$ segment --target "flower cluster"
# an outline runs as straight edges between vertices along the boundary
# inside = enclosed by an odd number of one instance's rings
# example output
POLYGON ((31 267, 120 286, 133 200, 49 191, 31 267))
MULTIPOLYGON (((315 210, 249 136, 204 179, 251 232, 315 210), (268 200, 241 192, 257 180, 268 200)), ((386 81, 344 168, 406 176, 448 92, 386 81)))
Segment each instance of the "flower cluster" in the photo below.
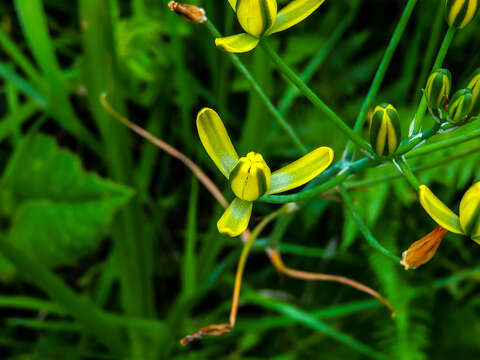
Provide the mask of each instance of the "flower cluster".
POLYGON ((479 115, 480 107, 480 71, 477 70, 473 75, 466 88, 458 90, 449 100, 450 91, 452 86, 452 77, 450 71, 446 69, 437 69, 429 75, 424 92, 430 112, 436 121, 441 123, 445 120, 453 124, 459 125, 468 121, 473 117, 479 115))

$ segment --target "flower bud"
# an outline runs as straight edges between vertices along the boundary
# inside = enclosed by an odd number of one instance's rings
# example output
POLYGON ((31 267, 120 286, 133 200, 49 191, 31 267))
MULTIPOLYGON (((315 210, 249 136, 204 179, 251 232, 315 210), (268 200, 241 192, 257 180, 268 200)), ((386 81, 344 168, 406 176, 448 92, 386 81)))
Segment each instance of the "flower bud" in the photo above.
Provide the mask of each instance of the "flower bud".
POLYGON ((433 111, 443 108, 447 101, 450 93, 451 87, 451 74, 449 70, 445 69, 436 69, 429 77, 425 89, 425 95, 429 108, 433 111))
POLYGON ((399 116, 397 111, 391 104, 383 103, 380 105, 376 106, 371 117, 370 136, 370 142, 375 152, 380 156, 390 156, 395 152, 401 139, 401 132, 399 116))
POLYGON ((455 124, 459 124, 463 122, 467 119, 470 114, 472 108, 473 102, 472 91, 469 89, 463 89, 456 92, 449 103, 448 108, 449 121, 455 124))
POLYGON ((471 116, 479 116, 480 114, 480 68, 474 72, 474 73, 472 77, 467 86, 467 88, 471 90, 472 92, 472 105, 471 116))
POLYGON ((445 0, 445 15, 447 23, 451 27, 455 27, 459 29, 463 28, 470 23, 475 16, 478 11, 479 7, 479 0, 445 0))
POLYGON ((250 201, 254 201, 263 195, 268 191, 270 184, 271 171, 260 154, 251 152, 245 157, 240 158, 230 173, 229 178, 232 190, 237 197, 243 200, 250 201))
POLYGON ((468 191, 464 195, 461 201, 459 210, 460 224, 466 236, 470 236, 473 240, 480 244, 480 182, 478 182, 470 187, 468 191))

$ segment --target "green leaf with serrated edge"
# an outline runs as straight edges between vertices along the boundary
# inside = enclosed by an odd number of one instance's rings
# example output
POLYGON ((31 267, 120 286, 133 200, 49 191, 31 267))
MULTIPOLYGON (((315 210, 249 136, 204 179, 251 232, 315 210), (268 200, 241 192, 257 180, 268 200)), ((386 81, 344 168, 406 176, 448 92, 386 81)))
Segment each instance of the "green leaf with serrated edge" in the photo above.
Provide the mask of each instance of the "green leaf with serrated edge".
POLYGON ((9 233, 9 239, 25 252, 38 259, 48 266, 70 265, 75 263, 79 258, 92 252, 97 248, 116 211, 127 202, 133 194, 131 189, 102 178, 85 170, 76 155, 59 147, 52 138, 42 135, 36 135, 26 140, 13 157, 2 180, 2 188, 10 192, 14 202, 9 233))

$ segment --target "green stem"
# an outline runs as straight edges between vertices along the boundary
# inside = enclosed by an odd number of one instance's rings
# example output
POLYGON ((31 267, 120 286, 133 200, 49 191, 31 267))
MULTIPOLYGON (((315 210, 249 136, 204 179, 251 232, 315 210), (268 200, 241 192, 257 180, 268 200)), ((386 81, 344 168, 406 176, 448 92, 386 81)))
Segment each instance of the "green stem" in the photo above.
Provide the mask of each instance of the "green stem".
POLYGON ((344 201, 346 206, 350 212, 359 229, 362 233, 369 245, 373 248, 377 250, 382 254, 387 257, 399 264, 401 259, 393 254, 382 246, 378 241, 373 235, 368 227, 365 223, 358 211, 354 205, 351 198, 343 185, 338 186, 341 195, 344 201))
MULTIPOLYGON (((417 2, 417 0, 409 0, 396 27, 393 35, 388 45, 374 78, 366 98, 365 99, 360 112, 355 122, 354 131, 358 134, 360 134, 362 130, 367 117, 367 114, 373 103, 379 90, 391 62, 393 56, 405 30, 409 20, 417 2)), ((351 152, 351 142, 347 143, 346 153, 347 157, 351 152)))
POLYGON ((480 137, 480 129, 474 129, 468 133, 452 138, 436 142, 436 143, 426 145, 419 148, 413 150, 408 153, 407 157, 410 158, 427 155, 433 152, 445 149, 449 147, 457 145, 480 137))
MULTIPOLYGON (((349 12, 334 32, 328 39, 326 43, 309 62, 301 75, 301 79, 306 82, 310 80, 311 78, 322 64, 354 20, 359 8, 360 1, 356 1, 352 6, 349 12)), ((298 87, 291 85, 285 92, 280 101, 278 107, 281 114, 286 114, 299 93, 298 87)))
POLYGON ((415 191, 418 191, 419 186, 421 185, 420 182, 414 174, 410 168, 404 157, 398 157, 393 160, 393 162, 398 169, 415 191))
MULTIPOLYGON (((227 55, 238 70, 239 70, 259 96, 280 126, 290 138, 296 147, 305 155, 308 151, 307 149, 296 134, 293 129, 283 116, 276 108, 270 100, 263 90, 240 60, 237 55, 227 52, 227 55)), ((216 38, 223 36, 208 19, 205 23, 212 36, 216 38)))
POLYGON ((290 213, 298 209, 295 204, 286 204, 276 211, 270 214, 263 219, 253 230, 243 248, 240 257, 237 267, 235 278, 235 284, 233 297, 232 306, 230 317, 230 323, 232 326, 235 324, 237 311, 238 307, 238 303, 243 275, 247 259, 250 252, 254 243, 258 236, 269 223, 276 218, 282 215, 290 213))
POLYGON ((273 62, 277 65, 279 71, 298 88, 303 95, 308 99, 349 138, 360 148, 364 150, 370 157, 375 157, 370 145, 359 135, 352 130, 341 118, 322 101, 290 67, 286 64, 269 44, 265 37, 260 43, 263 48, 271 58, 273 62))
POLYGON ((320 185, 312 188, 308 188, 299 193, 288 195, 263 195, 258 201, 281 204, 281 203, 294 202, 305 200, 318 196, 324 192, 333 188, 339 185, 351 175, 361 170, 380 164, 379 160, 373 160, 366 157, 348 165, 339 172, 334 165, 323 174, 324 176, 330 179, 320 185))
MULTIPOLYGON (((412 172, 419 172, 427 170, 446 164, 450 164, 451 162, 462 158, 480 152, 480 147, 476 147, 466 151, 456 154, 428 164, 424 164, 417 167, 412 168, 412 172)), ((396 179, 402 176, 397 170, 395 173, 388 174, 380 177, 353 182, 346 183, 343 185, 347 188, 368 187, 377 184, 396 179)))
MULTIPOLYGON (((423 88, 429 74, 430 66, 432 62, 435 55, 435 49, 437 49, 441 38, 440 33, 443 25, 445 21, 444 18, 444 7, 438 5, 434 25, 428 28, 431 29, 431 34, 428 40, 427 48, 423 56, 422 69, 416 85, 415 90, 423 88)), ((423 94, 422 92, 418 93, 416 90, 414 98, 416 103, 419 99, 419 95, 423 94)), ((425 31, 426 27, 421 30, 425 31)))
POLYGON ((84 325, 85 329, 93 335, 113 352, 119 356, 125 355, 125 347, 121 339, 120 332, 106 320, 102 312, 86 299, 73 292, 65 283, 36 259, 30 257, 10 244, 9 240, 0 235, 0 251, 3 256, 10 261, 23 276, 28 281, 36 286, 49 295, 54 301, 79 322, 84 325))
MULTIPOLYGON (((342 161, 337 162, 309 184, 302 192, 288 195, 265 195, 258 200, 270 203, 278 203, 295 202, 308 199, 319 195, 326 191, 331 189, 340 184, 350 176, 361 171, 381 164, 392 159, 391 157, 385 157, 381 159, 371 159, 365 157, 354 162, 342 161), (311 186, 320 180, 325 181, 317 186, 311 186)), ((440 127, 440 125, 436 124, 431 128, 423 133, 412 136, 401 145, 397 151, 396 156, 400 156, 408 152, 421 142, 435 135, 440 127)))
MULTIPOLYGON (((437 55, 436 59, 432 68, 432 71, 442 66, 448 50, 451 44, 456 31, 456 28, 450 27, 447 32, 443 40, 437 55)), ((421 124, 425 114, 427 108, 427 104, 425 96, 423 95, 415 116, 413 127, 413 135, 419 132, 421 128, 421 124)))

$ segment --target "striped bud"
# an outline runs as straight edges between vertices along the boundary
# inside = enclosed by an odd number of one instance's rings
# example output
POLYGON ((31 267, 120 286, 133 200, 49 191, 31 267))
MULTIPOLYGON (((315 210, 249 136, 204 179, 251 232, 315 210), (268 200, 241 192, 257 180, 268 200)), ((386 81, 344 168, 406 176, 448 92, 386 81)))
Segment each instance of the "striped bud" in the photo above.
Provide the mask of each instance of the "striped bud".
POLYGON ((370 133, 370 142, 375 152, 380 156, 389 156, 393 154, 398 147, 401 137, 400 119, 397 111, 391 104, 383 103, 377 106, 376 106, 373 112, 371 120, 370 133))
POLYGON ((449 103, 448 108, 448 119, 451 123, 458 124, 464 122, 468 117, 471 111, 473 103, 472 91, 469 89, 463 89, 456 92, 449 103))
POLYGON ((479 7, 479 0, 445 0, 445 15, 447 23, 451 27, 455 27, 459 29, 463 28, 470 23, 475 16, 478 11, 479 7))
POLYGON ((472 105, 471 116, 479 116, 480 114, 480 68, 474 72, 474 73, 470 81, 466 87, 472 91, 472 105))
POLYGON ((460 224, 463 230, 465 235, 469 236, 478 243, 480 243, 480 182, 478 182, 470 187, 468 191, 464 195, 461 201, 459 210, 460 224))
POLYGON ((433 111, 438 109, 443 108, 448 99, 450 93, 452 80, 450 71, 446 69, 436 69, 429 77, 425 89, 425 95, 429 108, 433 111))
POLYGON ((268 191, 270 184, 271 171, 260 154, 251 152, 245 157, 240 158, 230 173, 229 178, 232 190, 237 197, 243 200, 250 201, 254 201, 263 195, 268 191))

